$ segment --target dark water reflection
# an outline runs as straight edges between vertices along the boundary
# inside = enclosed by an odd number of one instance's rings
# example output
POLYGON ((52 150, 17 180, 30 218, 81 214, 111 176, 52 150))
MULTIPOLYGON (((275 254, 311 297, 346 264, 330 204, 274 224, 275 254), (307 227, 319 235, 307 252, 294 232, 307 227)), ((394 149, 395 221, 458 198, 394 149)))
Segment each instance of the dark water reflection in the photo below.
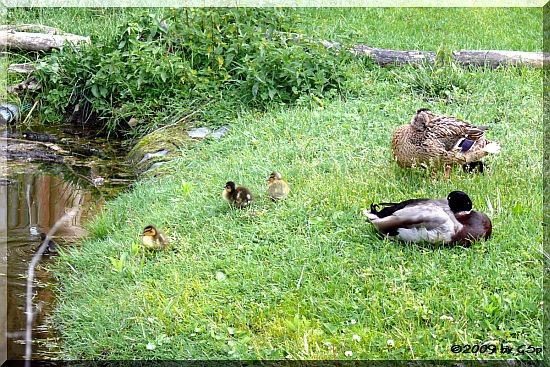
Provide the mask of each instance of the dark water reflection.
MULTIPOLYGON (((80 208, 77 215, 71 221, 64 224, 54 235, 54 239, 60 247, 70 246, 75 239, 86 234, 81 226, 82 221, 89 217, 101 204, 91 191, 77 187, 74 183, 68 182, 61 177, 38 172, 11 175, 8 180, 2 180, 0 187, 0 195, 6 198, 7 204, 1 209, 6 212, 0 214, 6 219, 7 231, 1 231, 8 236, 2 239, 7 246, 7 358, 11 360, 23 358, 25 350, 24 333, 26 320, 25 309, 25 293, 27 268, 40 243, 40 236, 34 231, 35 227, 46 233, 65 212, 76 206, 80 208)), ((53 292, 54 276, 45 270, 45 266, 56 255, 44 255, 36 270, 36 279, 34 291, 34 306, 37 310, 33 331, 33 359, 50 359, 55 357, 58 346, 57 335, 50 316, 56 301, 53 292)))
MULTIPOLYGON (((42 146, 22 139, 22 135, 12 127, 0 126, 0 202, 0 333, 0 360, 22 360, 25 354, 24 334, 26 323, 26 278, 30 262, 41 243, 40 235, 34 229, 47 233, 60 217, 77 205, 79 210, 72 220, 63 224, 53 236, 54 241, 62 248, 72 246, 77 239, 85 234, 82 224, 100 209, 105 200, 114 197, 131 183, 135 177, 131 166, 125 161, 125 149, 120 143, 88 134, 75 127, 26 127, 31 134, 44 133, 55 135, 57 143, 72 153, 59 162, 41 163, 24 154, 19 158, 18 149, 24 153, 42 146), (98 153, 93 155, 81 154, 83 150, 98 153), (7 284, 2 281, 7 273, 7 284)), ((57 255, 44 255, 35 270, 33 305, 36 312, 33 327, 33 360, 56 359, 61 345, 51 316, 57 301, 55 297, 55 278, 47 269, 57 255)))

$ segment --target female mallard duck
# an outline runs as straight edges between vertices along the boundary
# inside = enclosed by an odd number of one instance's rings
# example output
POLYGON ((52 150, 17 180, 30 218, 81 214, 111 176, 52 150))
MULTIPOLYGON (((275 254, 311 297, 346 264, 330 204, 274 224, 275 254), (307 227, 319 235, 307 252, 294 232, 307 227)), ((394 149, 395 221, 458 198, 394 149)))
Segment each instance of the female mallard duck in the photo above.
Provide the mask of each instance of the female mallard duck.
POLYGON ((144 228, 142 236, 142 243, 145 248, 153 250, 161 250, 167 248, 169 243, 168 239, 163 233, 159 231, 152 225, 149 225, 144 228))
POLYGON ((486 155, 496 153, 500 150, 500 145, 485 138, 486 126, 475 126, 451 116, 439 116, 434 114, 428 109, 423 108, 418 110, 409 124, 397 128, 393 136, 391 144, 393 154, 398 164, 403 167, 411 167, 417 165, 441 164, 445 165, 445 177, 448 178, 452 164, 461 164, 466 169, 479 164, 482 171, 482 164, 477 162, 486 155))
POLYGON ((451 244, 459 244, 467 247, 474 241, 481 239, 488 239, 492 231, 492 225, 490 219, 483 213, 472 210, 472 203, 468 195, 461 191, 453 191, 444 199, 412 199, 397 203, 371 204, 370 211, 366 209, 362 212, 382 235, 408 242, 423 242, 451 244), (378 211, 378 206, 386 206, 378 211))
POLYGON ((276 171, 272 172, 267 181, 268 183, 268 194, 271 199, 275 201, 285 198, 289 194, 290 190, 288 183, 283 179, 281 173, 276 171))
POLYGON ((246 188, 241 186, 237 188, 233 181, 228 181, 226 184, 224 189, 222 193, 222 197, 231 204, 238 208, 243 208, 247 206, 251 203, 252 199, 252 195, 250 191, 246 188))

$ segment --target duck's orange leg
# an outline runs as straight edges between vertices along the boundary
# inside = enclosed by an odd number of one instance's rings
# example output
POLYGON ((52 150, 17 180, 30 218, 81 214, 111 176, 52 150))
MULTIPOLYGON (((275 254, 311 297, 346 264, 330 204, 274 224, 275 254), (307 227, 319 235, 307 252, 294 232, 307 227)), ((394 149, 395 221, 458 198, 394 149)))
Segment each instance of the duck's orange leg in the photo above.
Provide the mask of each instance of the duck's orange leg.
POLYGON ((449 179, 451 170, 452 170, 452 166, 450 164, 446 164, 445 167, 445 172, 444 177, 447 181, 449 179))

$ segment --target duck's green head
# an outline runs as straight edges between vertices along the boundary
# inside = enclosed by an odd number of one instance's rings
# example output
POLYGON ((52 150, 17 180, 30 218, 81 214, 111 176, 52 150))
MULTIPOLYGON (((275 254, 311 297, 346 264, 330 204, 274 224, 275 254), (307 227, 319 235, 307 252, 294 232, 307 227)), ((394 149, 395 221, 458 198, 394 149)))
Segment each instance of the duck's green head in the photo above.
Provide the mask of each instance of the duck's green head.
POLYGON ((472 201, 466 193, 462 191, 452 191, 447 198, 449 207, 452 211, 454 213, 466 211, 466 212, 472 210, 472 201))

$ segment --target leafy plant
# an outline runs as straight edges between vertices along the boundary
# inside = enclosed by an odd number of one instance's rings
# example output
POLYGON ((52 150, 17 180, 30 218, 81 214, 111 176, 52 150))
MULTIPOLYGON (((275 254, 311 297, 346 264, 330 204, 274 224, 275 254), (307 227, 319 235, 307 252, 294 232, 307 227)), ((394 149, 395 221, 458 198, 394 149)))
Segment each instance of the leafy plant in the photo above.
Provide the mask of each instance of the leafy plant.
POLYGON ((235 114, 235 104, 242 103, 259 108, 265 108, 271 103, 292 103, 305 94, 324 98, 339 90, 346 79, 346 64, 350 56, 344 51, 334 52, 315 42, 297 41, 288 35, 297 20, 280 9, 248 8, 231 9, 219 8, 183 8, 166 10, 163 15, 145 14, 135 17, 119 28, 118 36, 110 42, 94 43, 78 50, 67 46, 41 61, 38 66, 38 76, 43 86, 40 96, 43 102, 43 113, 46 121, 57 121, 64 115, 73 115, 79 110, 81 121, 95 120, 109 132, 122 132, 138 135, 169 122, 172 116, 189 114, 207 104, 211 113, 205 112, 198 116, 212 121, 235 114), (129 126, 130 118, 140 123, 129 126))
POLYGON ((117 272, 121 272, 124 270, 128 257, 128 253, 124 252, 117 258, 115 257, 109 257, 112 266, 114 271, 117 272))

